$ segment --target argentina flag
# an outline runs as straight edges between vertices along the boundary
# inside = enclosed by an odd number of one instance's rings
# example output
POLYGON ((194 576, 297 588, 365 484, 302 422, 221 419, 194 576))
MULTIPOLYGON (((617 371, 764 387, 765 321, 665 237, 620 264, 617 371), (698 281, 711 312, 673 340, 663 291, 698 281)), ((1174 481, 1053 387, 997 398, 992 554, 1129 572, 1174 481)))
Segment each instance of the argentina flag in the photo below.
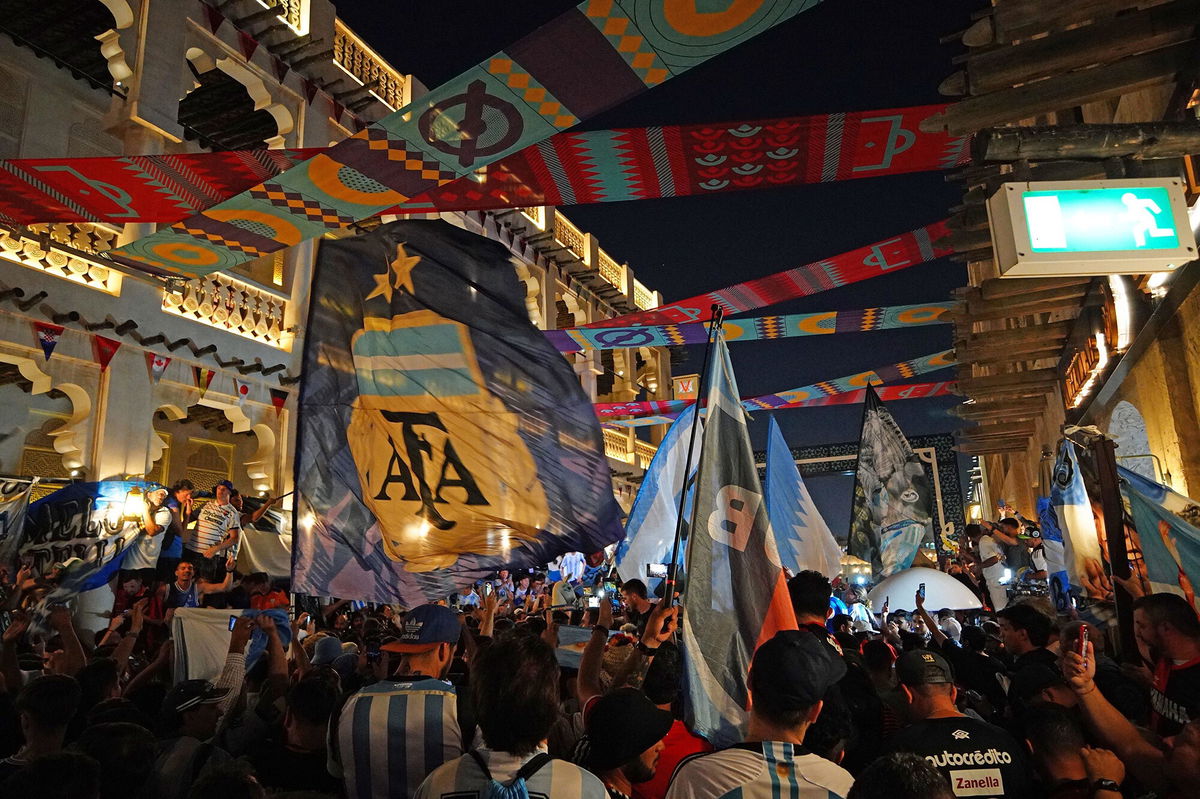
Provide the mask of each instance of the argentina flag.
POLYGON ((413 605, 441 597, 499 568, 535 567, 567 551, 595 552, 620 538, 621 529, 598 422, 572 368, 530 321, 524 302, 525 292, 503 246, 440 221, 403 221, 355 238, 323 243, 318 259, 305 351, 296 466, 297 506, 293 561, 293 590, 310 594, 413 605))
POLYGON ((773 416, 770 421, 766 459, 765 490, 765 503, 783 567, 793 574, 806 570, 816 570, 832 580, 840 574, 842 552, 820 513, 803 481, 795 461, 776 420, 773 416))

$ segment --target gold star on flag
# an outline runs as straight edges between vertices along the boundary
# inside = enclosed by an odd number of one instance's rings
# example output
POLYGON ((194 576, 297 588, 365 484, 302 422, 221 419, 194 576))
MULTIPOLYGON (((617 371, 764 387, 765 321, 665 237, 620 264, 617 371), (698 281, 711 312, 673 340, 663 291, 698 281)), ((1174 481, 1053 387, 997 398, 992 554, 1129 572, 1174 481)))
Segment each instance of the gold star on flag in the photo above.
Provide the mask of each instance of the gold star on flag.
POLYGON ((374 276, 376 287, 365 299, 371 299, 380 295, 390 303, 392 299, 394 289, 405 288, 410 294, 415 295, 415 289, 412 278, 411 273, 420 260, 420 256, 409 256, 405 250, 403 244, 398 244, 396 257, 390 264, 390 269, 374 276))
POLYGON ((410 294, 416 296, 411 273, 420 260, 420 256, 409 256, 404 248, 404 244, 397 244, 397 255, 390 265, 395 275, 394 288, 406 288, 410 294))
POLYGON ((387 302, 391 302, 393 292, 390 280, 390 270, 374 276, 376 288, 365 298, 369 300, 377 296, 383 296, 387 302))

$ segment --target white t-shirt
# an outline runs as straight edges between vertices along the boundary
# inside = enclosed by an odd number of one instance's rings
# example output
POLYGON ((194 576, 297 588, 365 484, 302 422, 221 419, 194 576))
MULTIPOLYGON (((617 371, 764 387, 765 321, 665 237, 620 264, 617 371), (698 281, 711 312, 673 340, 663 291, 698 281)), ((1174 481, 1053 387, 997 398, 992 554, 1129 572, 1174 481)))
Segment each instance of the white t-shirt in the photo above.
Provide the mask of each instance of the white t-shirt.
POLYGON ((718 799, 735 795, 741 799, 777 799, 781 796, 797 799, 844 799, 853 784, 853 776, 841 767, 796 745, 778 742, 752 743, 686 759, 677 767, 666 794, 666 799, 718 799))
POLYGON ((126 553, 121 567, 126 570, 147 569, 156 568, 165 536, 172 521, 170 509, 164 506, 155 510, 153 517, 154 523, 161 528, 155 535, 151 536, 146 534, 143 529, 133 541, 126 553))
POLYGON ((990 586, 997 586, 1003 577, 1006 568, 1005 551, 992 535, 985 535, 980 538, 978 546, 980 561, 985 562, 994 556, 998 558, 996 563, 983 569, 984 576, 990 586))
POLYGON ((1040 546, 1029 550, 1029 554, 1033 571, 1047 571, 1047 561, 1044 548, 1040 546))

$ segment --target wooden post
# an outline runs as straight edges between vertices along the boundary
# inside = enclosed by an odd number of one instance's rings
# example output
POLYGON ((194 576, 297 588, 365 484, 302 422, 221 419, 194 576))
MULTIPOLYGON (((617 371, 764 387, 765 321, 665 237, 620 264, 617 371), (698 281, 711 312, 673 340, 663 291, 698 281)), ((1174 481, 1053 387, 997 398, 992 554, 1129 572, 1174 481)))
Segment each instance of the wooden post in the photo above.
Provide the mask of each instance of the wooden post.
MULTIPOLYGON (((1114 441, 1102 435, 1094 440, 1091 447, 1094 455, 1104 516, 1105 535, 1109 562, 1115 578, 1126 579, 1131 576, 1125 537, 1123 504, 1120 492, 1114 441)), ((1133 630, 1132 599, 1120 583, 1113 579, 1114 597, 1117 613, 1119 649, 1117 655, 1131 657, 1138 651, 1133 630)))
POLYGON ((1148 159, 1174 158, 1200 152, 1200 127, 1193 122, 1156 122, 1152 123, 992 128, 979 133, 974 144, 976 159, 1003 162, 1024 159, 1043 160, 1056 159, 1099 159, 1130 156, 1148 159))

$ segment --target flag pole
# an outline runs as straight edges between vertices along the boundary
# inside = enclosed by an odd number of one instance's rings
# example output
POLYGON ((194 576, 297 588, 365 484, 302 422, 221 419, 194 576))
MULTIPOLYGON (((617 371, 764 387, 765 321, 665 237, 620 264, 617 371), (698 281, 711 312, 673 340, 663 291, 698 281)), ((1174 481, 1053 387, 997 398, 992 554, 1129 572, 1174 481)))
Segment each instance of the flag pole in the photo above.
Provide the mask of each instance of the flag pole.
MULTIPOLYGON (((860 480, 858 468, 858 460, 856 456, 855 467, 855 480, 851 498, 852 502, 851 515, 847 539, 847 554, 858 557, 852 550, 853 537, 855 529, 855 511, 860 480)), ((863 411, 860 423, 860 440, 858 445, 860 456, 862 445, 862 434, 871 404, 871 395, 875 393, 873 384, 868 381, 864 391, 863 411)), ((873 556, 871 560, 872 572, 872 579, 876 579, 879 575, 875 573, 874 564, 875 559, 873 556)))
POLYGON ((669 572, 664 593, 664 601, 672 602, 677 583, 677 574, 687 493, 697 436, 700 425, 700 416, 707 393, 708 375, 715 336, 720 329, 724 311, 719 305, 714 303, 711 307, 712 316, 708 328, 705 352, 700 375, 694 415, 685 462, 682 487, 680 497, 669 572))

